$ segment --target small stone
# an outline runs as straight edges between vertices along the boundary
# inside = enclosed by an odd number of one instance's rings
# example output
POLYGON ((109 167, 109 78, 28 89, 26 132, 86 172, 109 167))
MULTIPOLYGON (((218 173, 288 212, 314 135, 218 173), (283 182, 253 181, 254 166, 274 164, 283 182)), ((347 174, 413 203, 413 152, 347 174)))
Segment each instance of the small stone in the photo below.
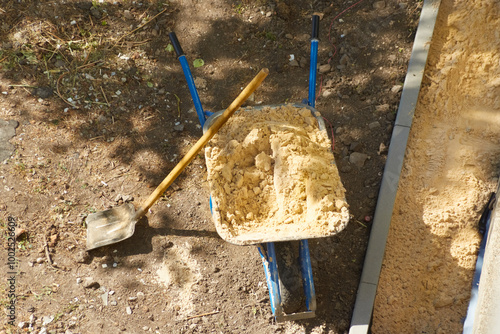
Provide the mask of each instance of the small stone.
POLYGON ((175 125, 174 128, 175 131, 182 132, 184 129, 184 124, 177 124, 179 125, 175 125))
POLYGON ((130 315, 132 314, 132 310, 131 307, 127 306, 126 309, 126 313, 130 315))
POLYGON ((349 150, 353 152, 361 152, 363 148, 363 145, 359 142, 352 142, 349 147, 349 150))
POLYGON ((103 306, 107 306, 108 304, 108 293, 105 293, 101 295, 102 303, 103 301, 103 306))
POLYGON ((384 9, 386 5, 385 2, 386 1, 377 1, 373 3, 373 8, 377 10, 384 9))
POLYGON ((404 10, 405 9, 408 7, 407 3, 405 3, 401 2, 400 4, 399 2, 399 8, 404 10))
POLYGON ((47 334, 47 329, 44 327, 43 326, 38 334, 47 334))
POLYGON ((206 89, 207 87, 207 81, 205 79, 198 77, 194 79, 194 82, 197 88, 200 89, 206 89))
POLYGON ((81 284, 83 280, 79 277, 76 279, 76 283, 78 284, 81 284))
POLYGON ((379 105, 375 107, 375 110, 378 112, 385 112, 389 110, 390 106, 389 104, 381 104, 383 105, 379 105))
POLYGON ((140 300, 144 299, 145 295, 143 292, 137 292, 137 298, 140 300))
POLYGON ((26 322, 19 322, 18 327, 21 329, 25 328, 27 324, 26 322))
POLYGON ((351 172, 352 168, 348 165, 343 165, 342 167, 341 165, 340 171, 343 173, 347 173, 351 172))
POLYGON ((290 61, 289 64, 291 67, 299 67, 299 64, 297 60, 295 59, 294 59, 290 61))
POLYGON ((16 240, 23 235, 26 234, 27 231, 25 229, 18 227, 16 227, 15 230, 15 238, 16 240))
POLYGON ((51 323, 54 319, 54 316, 43 316, 42 319, 42 325, 44 326, 51 323))
POLYGON ((288 34, 285 35, 285 38, 292 40, 294 38, 293 35, 288 33, 288 34))
POLYGON ((380 143, 379 148, 377 154, 378 152, 378 155, 384 154, 388 152, 388 149, 384 143, 380 143))
POLYGON ((45 258, 40 257, 36 259, 36 263, 39 264, 43 263, 44 261, 45 263, 45 258))
POLYGON ((395 304, 393 303, 396 301, 396 297, 394 295, 390 295, 387 299, 388 306, 389 305, 395 304))
POLYGON ((368 128, 372 130, 380 127, 381 126, 379 122, 378 121, 374 121, 374 122, 369 123, 368 128))
POLYGON ((348 55, 344 54, 340 59, 339 61, 340 65, 347 66, 350 60, 348 55))
POLYGON ((137 300, 137 296, 132 296, 127 299, 130 301, 136 301, 137 300))
POLYGON ((122 198, 123 202, 128 203, 126 202, 130 202, 134 200, 134 197, 130 195, 123 195, 122 198))
POLYGON ((402 89, 402 86, 400 85, 395 85, 391 88, 391 92, 394 94, 395 94, 399 93, 402 89))
POLYGON ((96 281, 95 281, 93 277, 87 277, 83 279, 83 287, 88 289, 92 288, 96 289, 100 287, 100 284, 96 281))
POLYGON ((368 155, 363 153, 357 152, 353 152, 349 157, 349 162, 360 168, 364 166, 365 162, 368 158, 368 155))
POLYGON ((330 90, 329 89, 325 90, 322 94, 322 96, 326 98, 334 94, 333 90, 330 90))
POLYGON ((111 301, 109 304, 112 306, 117 306, 117 301, 111 301))
POLYGON ((133 20, 134 18, 133 14, 128 10, 125 10, 124 13, 123 12, 125 18, 129 20, 133 20))
POLYGON ((324 73, 328 73, 331 69, 331 65, 329 64, 323 64, 325 65, 320 65, 319 68, 319 73, 324 74, 324 73))
POLYGON ((79 251, 75 259, 77 263, 88 263, 90 259, 88 252, 84 251, 79 251))

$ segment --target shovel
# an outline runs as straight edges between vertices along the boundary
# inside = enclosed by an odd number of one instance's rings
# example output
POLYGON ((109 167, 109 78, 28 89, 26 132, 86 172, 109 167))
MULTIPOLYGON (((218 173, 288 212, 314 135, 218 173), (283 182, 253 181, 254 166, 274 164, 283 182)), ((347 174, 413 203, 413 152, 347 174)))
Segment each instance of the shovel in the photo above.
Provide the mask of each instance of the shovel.
POLYGON ((184 169, 196 156, 199 152, 217 132, 230 117, 249 97, 260 85, 270 71, 266 67, 260 71, 209 129, 194 145, 175 167, 171 171, 162 182, 136 212, 133 204, 127 203, 115 208, 90 214, 86 219, 87 231, 87 241, 86 243, 87 251, 100 247, 116 243, 132 236, 134 232, 137 221, 144 216, 150 207, 158 200, 184 169))

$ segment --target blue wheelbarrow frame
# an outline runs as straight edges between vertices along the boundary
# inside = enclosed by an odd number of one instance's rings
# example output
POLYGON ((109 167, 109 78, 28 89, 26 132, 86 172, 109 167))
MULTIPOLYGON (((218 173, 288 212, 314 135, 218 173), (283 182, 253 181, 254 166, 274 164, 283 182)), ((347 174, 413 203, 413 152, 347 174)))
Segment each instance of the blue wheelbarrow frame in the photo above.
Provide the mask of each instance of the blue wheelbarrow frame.
MULTIPOLYGON (((280 291, 279 274, 277 263, 277 255, 274 242, 269 242, 257 245, 258 251, 262 261, 264 269, 270 297, 270 303, 273 315, 277 322, 314 318, 316 309, 316 296, 314 286, 312 270, 308 240, 299 240, 299 260, 306 305, 307 311, 289 314, 284 313, 282 305, 282 300, 280 291)), ((188 85, 194 104, 198 118, 202 127, 205 125, 205 122, 213 113, 203 110, 199 96, 184 52, 181 47, 176 35, 172 32, 169 36, 180 63, 188 85)), ((312 31, 310 55, 309 85, 308 98, 302 102, 313 108, 315 107, 317 60, 319 38, 319 16, 313 14, 312 21, 312 31)), ((212 212, 212 203, 210 199, 210 208, 212 212)))

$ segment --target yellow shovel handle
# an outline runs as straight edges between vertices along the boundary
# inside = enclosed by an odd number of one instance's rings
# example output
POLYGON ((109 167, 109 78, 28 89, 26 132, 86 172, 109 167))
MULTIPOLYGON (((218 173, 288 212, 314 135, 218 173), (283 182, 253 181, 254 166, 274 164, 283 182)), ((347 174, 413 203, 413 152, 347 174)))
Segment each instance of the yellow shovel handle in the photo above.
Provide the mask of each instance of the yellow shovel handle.
POLYGON ((217 132, 234 113, 250 96, 261 84, 270 71, 264 67, 254 78, 224 112, 194 145, 175 167, 171 171, 162 182, 148 198, 141 207, 135 214, 135 220, 140 219, 157 200, 162 196, 165 191, 175 180, 185 168, 196 156, 199 152, 217 132))

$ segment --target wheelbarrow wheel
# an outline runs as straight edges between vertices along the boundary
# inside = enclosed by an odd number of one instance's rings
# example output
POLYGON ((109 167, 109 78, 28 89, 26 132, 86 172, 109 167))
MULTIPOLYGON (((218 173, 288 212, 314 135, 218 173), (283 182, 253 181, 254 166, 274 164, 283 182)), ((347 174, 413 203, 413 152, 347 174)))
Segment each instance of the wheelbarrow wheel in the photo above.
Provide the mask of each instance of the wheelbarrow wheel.
POLYGON ((288 241, 284 242, 276 242, 275 246, 277 261, 282 306, 285 313, 290 314, 298 311, 304 303, 305 298, 302 286, 302 278, 299 257, 299 241, 288 241))

